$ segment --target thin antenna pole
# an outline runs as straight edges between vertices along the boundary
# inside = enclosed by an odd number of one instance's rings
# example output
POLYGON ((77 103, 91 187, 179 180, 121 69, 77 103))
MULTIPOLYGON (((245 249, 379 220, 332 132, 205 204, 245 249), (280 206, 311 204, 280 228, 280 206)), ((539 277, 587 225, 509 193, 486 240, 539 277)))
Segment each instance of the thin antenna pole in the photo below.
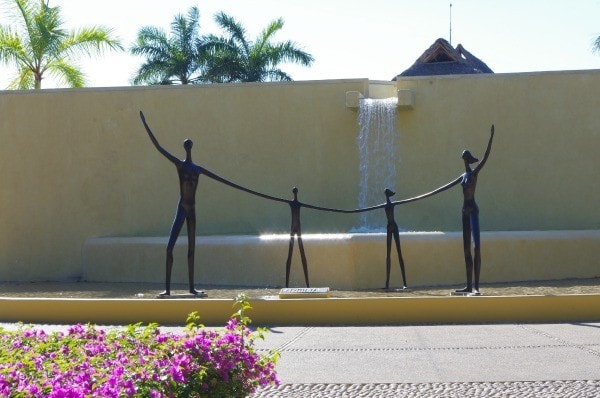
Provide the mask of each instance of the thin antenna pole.
POLYGON ((452 3, 450 3, 449 8, 449 42, 451 46, 452 44, 452 3))

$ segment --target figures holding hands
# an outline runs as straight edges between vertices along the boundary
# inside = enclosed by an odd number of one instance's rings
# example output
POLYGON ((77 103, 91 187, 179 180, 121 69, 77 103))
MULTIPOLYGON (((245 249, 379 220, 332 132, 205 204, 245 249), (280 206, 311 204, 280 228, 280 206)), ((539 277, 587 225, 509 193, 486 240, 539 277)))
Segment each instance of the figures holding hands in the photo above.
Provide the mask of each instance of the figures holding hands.
POLYGON ((194 143, 187 138, 183 144, 186 155, 184 159, 179 159, 161 147, 146 121, 144 114, 140 111, 139 115, 149 137, 156 149, 176 167, 179 179, 180 195, 166 250, 166 277, 165 290, 159 295, 168 297, 171 293, 171 276, 173 264, 173 249, 184 223, 187 223, 188 247, 187 259, 188 265, 189 293, 196 295, 205 295, 194 288, 194 269, 196 216, 195 203, 199 177, 203 174, 215 180, 232 187, 263 198, 288 204, 291 211, 291 222, 290 237, 286 267, 286 286, 288 288, 292 253, 295 239, 297 237, 306 286, 309 286, 307 263, 301 234, 300 211, 302 207, 316 210, 343 213, 354 213, 384 208, 387 220, 387 237, 386 276, 385 289, 389 289, 391 263, 390 256, 393 238, 399 259, 404 289, 407 287, 404 262, 400 246, 399 228, 394 219, 394 206, 423 199, 446 190, 460 183, 463 194, 462 219, 463 245, 467 279, 465 288, 455 292, 478 295, 481 266, 481 253, 479 219, 479 209, 475 199, 475 194, 478 176, 489 156, 494 136, 494 126, 492 125, 487 148, 480 163, 467 149, 461 153, 465 168, 465 172, 453 181, 428 193, 398 201, 391 201, 391 197, 396 193, 389 189, 384 190, 386 201, 382 204, 366 208, 351 210, 342 210, 322 207, 303 203, 298 200, 298 189, 294 187, 292 200, 272 196, 249 189, 231 182, 192 162, 191 150, 194 143), (473 243, 473 253, 470 251, 473 243), (471 166, 478 162, 476 167, 471 166))

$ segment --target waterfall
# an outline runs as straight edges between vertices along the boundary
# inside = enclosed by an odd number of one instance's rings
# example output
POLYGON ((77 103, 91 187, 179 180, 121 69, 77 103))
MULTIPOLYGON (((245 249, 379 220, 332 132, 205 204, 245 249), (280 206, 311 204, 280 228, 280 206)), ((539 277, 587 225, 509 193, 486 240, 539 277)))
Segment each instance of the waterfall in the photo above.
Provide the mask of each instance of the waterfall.
MULTIPOLYGON (((385 201, 384 189, 389 188, 394 190, 396 171, 395 165, 399 160, 394 151, 394 142, 397 134, 394 125, 397 107, 397 98, 389 98, 385 99, 364 99, 360 101, 358 116, 359 133, 357 139, 359 155, 359 191, 358 204, 360 208, 380 204, 385 201)), ((354 231, 359 232, 372 232, 385 231, 386 225, 384 210, 360 213, 360 226, 354 231)))

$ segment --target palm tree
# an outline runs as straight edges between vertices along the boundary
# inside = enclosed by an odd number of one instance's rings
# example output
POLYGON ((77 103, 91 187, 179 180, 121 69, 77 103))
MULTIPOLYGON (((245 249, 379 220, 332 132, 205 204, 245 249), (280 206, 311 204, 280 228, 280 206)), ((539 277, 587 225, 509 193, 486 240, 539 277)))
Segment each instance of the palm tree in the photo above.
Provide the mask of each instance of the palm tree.
POLYGON ((276 43, 271 42, 274 35, 283 28, 284 22, 281 18, 272 21, 261 33, 254 42, 248 40, 246 36, 246 30, 238 21, 222 12, 215 14, 215 22, 229 35, 225 37, 218 37, 213 35, 205 37, 207 50, 211 50, 211 56, 207 60, 204 79, 214 82, 252 82, 275 81, 292 81, 291 77, 279 68, 279 64, 287 62, 296 63, 306 66, 310 66, 314 60, 312 55, 299 49, 296 43, 291 41, 276 43))
POLYGON ((123 49, 119 41, 111 36, 112 30, 101 27, 92 27, 69 31, 63 28, 63 22, 60 15, 60 7, 49 7, 49 0, 14 0, 14 24, 10 26, 0 25, 0 62, 17 65, 18 75, 9 85, 8 89, 40 89, 42 81, 47 74, 53 77, 61 84, 65 84, 70 87, 82 87, 85 83, 84 75, 77 65, 73 63, 72 58, 80 54, 91 55, 109 49, 123 49))
POLYGON ((133 79, 133 84, 171 84, 178 83, 185 84, 198 82, 201 78, 197 73, 201 68, 203 61, 203 48, 199 34, 199 12, 197 7, 190 7, 186 18, 183 14, 176 14, 171 24, 171 34, 170 38, 162 29, 151 26, 142 27, 138 32, 137 42, 130 48, 131 54, 145 56, 146 60, 139 68, 137 74, 133 79))

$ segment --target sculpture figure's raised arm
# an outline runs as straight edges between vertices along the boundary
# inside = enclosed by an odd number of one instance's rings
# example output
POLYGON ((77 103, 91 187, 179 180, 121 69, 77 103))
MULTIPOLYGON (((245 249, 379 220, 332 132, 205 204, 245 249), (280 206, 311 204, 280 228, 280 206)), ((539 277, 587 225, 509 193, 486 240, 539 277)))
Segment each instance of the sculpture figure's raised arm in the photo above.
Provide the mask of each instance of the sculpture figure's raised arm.
POLYGON ((162 154, 169 160, 174 163, 176 163, 180 162, 180 160, 161 147, 151 130, 146 122, 145 117, 142 111, 140 111, 139 114, 145 128, 152 142, 158 151, 162 154))
POLYGON ((484 155, 482 159, 477 166, 473 172, 478 173, 482 167, 483 167, 487 160, 491 150, 491 147, 494 135, 494 125, 492 125, 491 128, 490 136, 486 150, 484 155))

